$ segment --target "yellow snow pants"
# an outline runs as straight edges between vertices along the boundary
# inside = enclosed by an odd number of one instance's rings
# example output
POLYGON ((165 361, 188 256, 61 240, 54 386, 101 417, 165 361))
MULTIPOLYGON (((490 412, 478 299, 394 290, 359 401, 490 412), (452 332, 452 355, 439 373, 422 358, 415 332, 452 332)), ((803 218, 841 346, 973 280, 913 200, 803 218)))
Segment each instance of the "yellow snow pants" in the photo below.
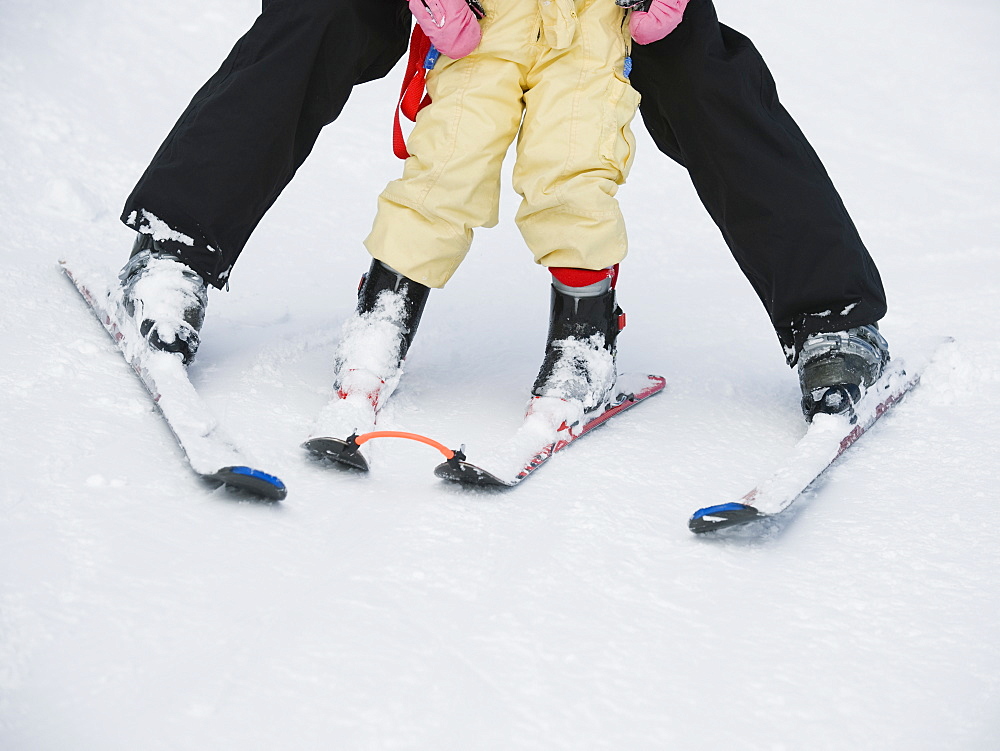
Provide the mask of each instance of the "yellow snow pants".
POLYGON ((474 227, 493 227, 498 221, 501 163, 511 143, 518 136, 513 185, 522 199, 515 221, 537 264, 602 270, 621 261, 627 253, 626 229, 615 195, 631 167, 635 146, 630 126, 640 99, 623 74, 628 45, 626 14, 611 0, 486 0, 481 45, 471 55, 455 61, 442 55, 426 80, 432 103, 420 112, 407 142, 410 158, 405 161, 403 177, 390 183, 379 197, 377 217, 365 244, 371 255, 413 280, 431 287, 443 287, 470 249, 474 227))

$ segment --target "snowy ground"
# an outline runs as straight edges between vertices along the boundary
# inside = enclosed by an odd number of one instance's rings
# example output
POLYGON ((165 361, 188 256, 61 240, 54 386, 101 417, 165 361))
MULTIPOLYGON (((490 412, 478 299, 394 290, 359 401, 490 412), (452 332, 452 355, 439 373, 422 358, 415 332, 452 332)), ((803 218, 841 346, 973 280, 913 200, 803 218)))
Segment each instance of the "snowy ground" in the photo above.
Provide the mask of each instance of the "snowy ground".
MULTIPOLYGON (((1000 378, 1000 106, 996 0, 717 1, 721 17, 756 40, 775 73, 783 99, 820 151, 881 268, 892 306, 882 328, 901 359, 932 334, 956 336, 910 399, 852 451, 781 524, 721 541, 696 538, 685 527, 693 508, 737 498, 780 461, 803 431, 795 384, 759 306, 681 172, 640 133, 641 153, 623 198, 633 249, 619 288, 631 324, 619 343, 621 369, 660 372, 670 379, 667 393, 583 441, 513 493, 458 490, 432 477, 435 453, 400 441, 378 445, 372 475, 361 477, 312 464, 297 447, 329 394, 332 347, 367 258, 361 246, 379 189, 401 169, 390 150, 389 125, 400 73, 360 89, 251 242, 226 294, 214 294, 193 379, 231 431, 291 488, 281 506, 241 502, 197 482, 134 378, 56 269, 56 259, 74 253, 116 271, 132 239, 116 219, 124 198, 173 120, 260 8, 249 0, 0 0, 0 296, 3 314, 0 330, 0 747, 6 750, 230 749, 994 749, 1000 747, 1000 563, 998 485, 1000 378)), ((478 235, 472 256, 447 290, 434 293, 387 424, 474 447, 515 428, 542 350, 547 314, 547 274, 532 265, 510 221, 514 201, 507 194, 504 224, 478 235)))

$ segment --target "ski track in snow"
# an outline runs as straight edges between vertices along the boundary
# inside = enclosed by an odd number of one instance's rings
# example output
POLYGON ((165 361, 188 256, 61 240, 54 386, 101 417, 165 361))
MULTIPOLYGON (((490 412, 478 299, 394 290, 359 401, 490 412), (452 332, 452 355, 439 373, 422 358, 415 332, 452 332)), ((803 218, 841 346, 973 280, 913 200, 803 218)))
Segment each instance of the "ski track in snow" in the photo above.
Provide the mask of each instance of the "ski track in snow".
MULTIPOLYGON (((689 535, 685 519, 695 508, 738 498, 774 468, 803 431, 796 385, 764 316, 681 170, 658 154, 639 124, 640 157, 621 196, 633 245, 619 287, 630 325, 620 340, 620 370, 665 374, 667 392, 576 444, 511 493, 466 490, 434 479, 435 452, 407 441, 374 442, 370 477, 323 467, 298 448, 329 394, 335 340, 369 261, 362 247, 381 188, 401 170, 388 145, 400 71, 360 89, 253 237, 225 295, 214 291, 193 381, 229 432, 285 480, 291 491, 283 505, 254 504, 197 481, 137 381, 55 266, 67 254, 116 272, 127 256, 132 234, 116 220, 123 200, 174 119, 254 17, 259 5, 223 0, 115 3, 9 0, 0 7, 0 253, 2 435, 0 513, 0 747, 6 751, 225 748, 268 749, 995 749, 1000 739, 998 472, 1000 449, 1000 235, 998 58, 992 38, 1000 8, 982 0, 822 4, 797 0, 717 1, 721 18, 752 37, 772 67, 784 102, 815 143, 880 266, 892 307, 882 329, 901 358, 940 334, 953 336, 912 394, 781 519, 712 540, 689 535)), ((471 256, 447 290, 434 292, 384 426, 426 433, 452 447, 486 445, 515 431, 545 343, 547 276, 531 264, 511 220, 516 199, 506 191, 501 227, 478 233, 471 256)))

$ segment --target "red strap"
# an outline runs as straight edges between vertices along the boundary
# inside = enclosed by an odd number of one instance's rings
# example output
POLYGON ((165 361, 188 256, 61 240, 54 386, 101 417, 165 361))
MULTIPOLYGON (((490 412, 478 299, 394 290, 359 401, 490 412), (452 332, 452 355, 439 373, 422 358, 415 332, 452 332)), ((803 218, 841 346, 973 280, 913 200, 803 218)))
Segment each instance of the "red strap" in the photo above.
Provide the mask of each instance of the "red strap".
POLYGON ((418 111, 430 103, 430 97, 425 94, 425 71, 423 65, 431 46, 430 40, 417 23, 412 32, 407 66, 394 118, 393 141, 393 152, 398 158, 405 159, 409 157, 400 123, 400 112, 410 120, 414 122, 418 111))

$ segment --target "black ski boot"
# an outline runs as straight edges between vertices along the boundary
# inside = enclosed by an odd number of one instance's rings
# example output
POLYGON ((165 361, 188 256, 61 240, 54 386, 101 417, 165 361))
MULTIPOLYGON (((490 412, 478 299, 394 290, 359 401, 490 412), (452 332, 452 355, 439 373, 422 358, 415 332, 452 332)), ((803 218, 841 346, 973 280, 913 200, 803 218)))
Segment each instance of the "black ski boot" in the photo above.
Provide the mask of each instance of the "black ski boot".
POLYGON ((586 414, 606 404, 616 384, 616 340, 619 332, 624 326, 624 316, 617 304, 612 282, 610 278, 586 287, 570 287, 553 278, 550 323, 544 360, 531 392, 536 397, 552 397, 579 403, 586 414))
POLYGON ((193 361, 200 342, 200 331, 204 321, 208 300, 206 284, 199 274, 172 254, 163 250, 159 243, 149 235, 138 234, 130 258, 119 274, 122 305, 135 322, 139 332, 152 349, 180 354, 186 366, 193 361))
POLYGON ((382 406, 395 388, 402 374, 402 363, 412 342, 430 291, 428 287, 411 280, 377 260, 373 260, 369 272, 363 277, 358 294, 359 300, 356 312, 344 324, 342 339, 335 358, 335 387, 343 398, 353 394, 364 393, 376 409, 382 406))
POLYGON ((798 359, 798 371, 802 397, 802 410, 808 422, 817 414, 853 414, 854 407, 864 395, 866 391, 882 374, 890 358, 887 341, 879 333, 877 325, 872 324, 837 332, 816 334, 806 339, 798 359))

